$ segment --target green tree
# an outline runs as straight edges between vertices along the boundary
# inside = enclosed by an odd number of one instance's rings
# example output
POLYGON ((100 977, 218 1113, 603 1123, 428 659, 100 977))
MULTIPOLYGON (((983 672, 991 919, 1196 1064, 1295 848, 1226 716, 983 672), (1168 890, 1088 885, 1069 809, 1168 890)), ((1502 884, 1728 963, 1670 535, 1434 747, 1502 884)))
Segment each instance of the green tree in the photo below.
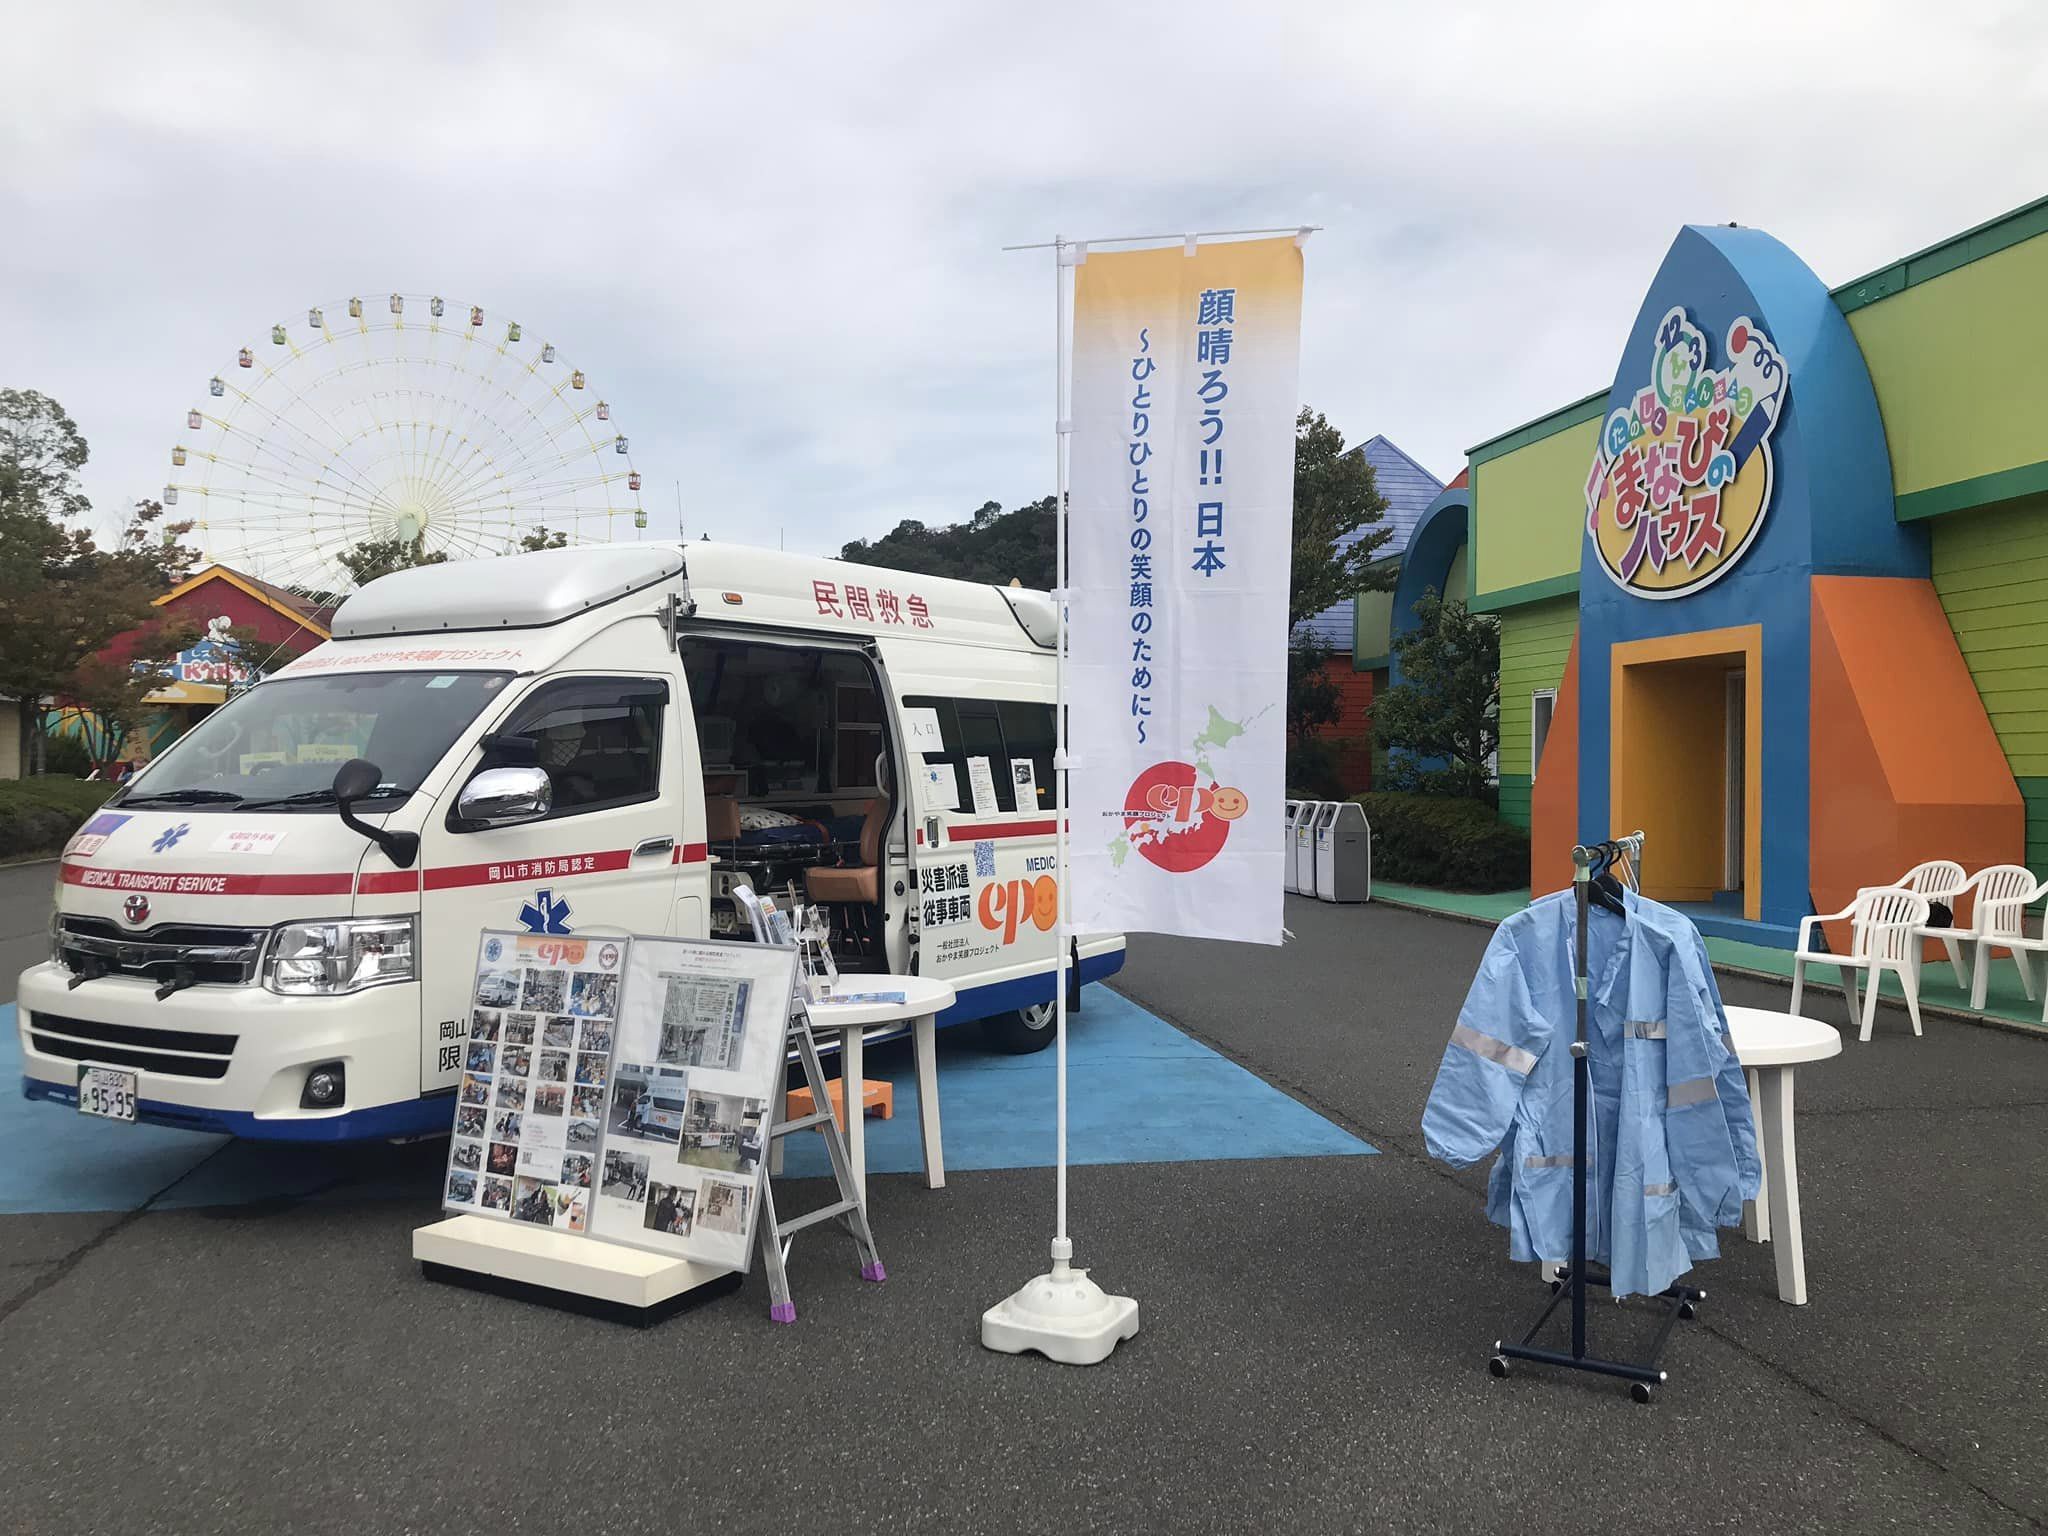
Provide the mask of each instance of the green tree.
POLYGON ((0 389, 0 514, 12 516, 27 513, 57 523, 84 516, 91 507, 76 479, 90 452, 75 423, 55 400, 34 390, 0 389))
POLYGON ((1489 775, 1489 762, 1499 743, 1499 624, 1491 615, 1473 615, 1462 602, 1445 600, 1432 587, 1415 605, 1417 627, 1392 641, 1403 680, 1374 700, 1374 730, 1378 741, 1409 756, 1401 775, 1416 786, 1475 796, 1483 794, 1489 775), (1418 761, 1438 760, 1447 766, 1439 771, 1417 767, 1418 761))
POLYGON ((1313 632, 1304 631, 1289 649, 1286 712, 1289 735, 1296 740, 1307 740, 1318 735, 1323 727, 1335 723, 1341 716, 1342 697, 1338 686, 1327 674, 1325 667, 1333 653, 1328 644, 1313 632))
POLYGON ((1374 569, 1381 548, 1393 536, 1393 530, 1380 526, 1388 504, 1378 492, 1374 468, 1359 449, 1346 449, 1342 432, 1307 405, 1298 415, 1295 454, 1292 565, 1289 606, 1290 632, 1304 620, 1357 593, 1392 589, 1395 573, 1391 564, 1374 569))
POLYGON ((64 694, 79 668, 123 632, 146 625, 158 614, 151 600, 189 570, 193 556, 178 540, 190 524, 163 524, 160 504, 140 503, 113 549, 100 549, 89 532, 68 525, 91 512, 77 477, 90 454, 85 439, 59 403, 36 391, 0 390, 0 691, 17 699, 27 766, 33 773, 43 764, 43 700, 64 694))
POLYGON ((373 539, 362 541, 335 556, 336 563, 346 570, 357 588, 380 577, 399 570, 448 562, 449 556, 443 551, 427 551, 423 534, 410 541, 400 538, 373 539))
POLYGON ((168 666, 200 636, 199 626, 186 619, 167 617, 154 600, 190 575, 198 556, 181 538, 193 525, 189 522, 165 522, 162 503, 147 499, 135 504, 130 519, 112 550, 92 550, 79 561, 69 586, 73 598, 94 613, 126 616, 131 622, 91 644, 103 624, 73 636, 83 651, 55 685, 54 694, 98 728, 86 734, 98 768, 121 759, 129 736, 156 712, 146 697, 165 685, 168 666))
POLYGON ((934 529, 914 519, 903 520, 891 532, 873 540, 855 540, 844 545, 840 555, 848 561, 923 574, 1007 586, 1013 579, 1028 587, 1047 589, 1055 583, 1054 498, 1049 496, 1005 513, 996 501, 985 502, 964 521, 934 529))
POLYGON ((1297 632, 1288 652, 1286 708, 1287 735, 1285 765, 1286 784, 1290 793, 1313 798, 1335 798, 1343 793, 1337 744, 1322 738, 1323 729, 1341 718, 1342 694, 1326 668, 1333 651, 1315 632, 1305 629, 1297 632))
MULTIPOLYGON (((347 571, 355 588, 395 571, 449 562, 450 556, 444 551, 428 551, 423 534, 410 541, 395 537, 362 541, 335 556, 336 562, 347 571)), ((538 526, 519 537, 515 544, 495 552, 506 553, 514 549, 529 552, 568 547, 570 538, 567 532, 538 526)), ((347 595, 300 588, 300 594, 320 603, 337 603, 347 595)))

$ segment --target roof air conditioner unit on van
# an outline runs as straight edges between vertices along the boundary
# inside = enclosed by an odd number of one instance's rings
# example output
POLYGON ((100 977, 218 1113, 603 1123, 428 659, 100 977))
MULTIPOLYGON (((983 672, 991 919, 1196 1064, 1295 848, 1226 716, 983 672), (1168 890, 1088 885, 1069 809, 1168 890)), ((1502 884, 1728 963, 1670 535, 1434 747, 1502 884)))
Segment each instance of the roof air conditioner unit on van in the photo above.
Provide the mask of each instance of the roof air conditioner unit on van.
POLYGON ((1046 649, 1053 649, 1057 643, 1057 611, 1051 595, 1041 591, 1019 588, 998 588, 1019 624, 1034 643, 1046 649))

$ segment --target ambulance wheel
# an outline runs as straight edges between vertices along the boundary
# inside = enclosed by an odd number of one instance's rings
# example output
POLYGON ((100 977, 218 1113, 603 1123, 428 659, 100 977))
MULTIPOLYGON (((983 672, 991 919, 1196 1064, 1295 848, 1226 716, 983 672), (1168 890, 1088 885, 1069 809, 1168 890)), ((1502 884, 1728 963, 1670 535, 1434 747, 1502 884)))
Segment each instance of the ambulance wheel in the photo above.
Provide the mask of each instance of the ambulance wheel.
POLYGON ((1506 1378, 1509 1373, 1509 1362, 1506 1357, 1497 1354, 1489 1359, 1488 1364, 1489 1373, 1495 1378, 1500 1379, 1506 1378))
POLYGON ((1650 1404, 1653 1399, 1653 1392, 1651 1387, 1648 1383, 1636 1382, 1630 1385, 1630 1395, 1637 1404, 1650 1404))
POLYGON ((1055 1006, 1051 1000, 981 1020, 981 1029, 985 1042, 994 1049, 1008 1054, 1027 1054, 1042 1050, 1053 1043, 1055 1036, 1055 1006))

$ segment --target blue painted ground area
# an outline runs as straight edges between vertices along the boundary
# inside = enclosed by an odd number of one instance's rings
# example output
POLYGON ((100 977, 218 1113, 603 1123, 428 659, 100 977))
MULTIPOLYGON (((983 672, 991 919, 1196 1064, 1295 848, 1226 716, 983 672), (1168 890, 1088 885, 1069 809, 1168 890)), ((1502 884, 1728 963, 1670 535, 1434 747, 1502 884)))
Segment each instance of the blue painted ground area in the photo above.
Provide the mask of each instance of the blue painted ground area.
MULTIPOLYGON (((1069 1157, 1077 1165, 1373 1154, 1376 1149, 1119 994, 1097 985, 1086 990, 1084 1010, 1069 1022, 1069 1157)), ((939 1032, 940 1106, 947 1171, 1052 1166, 1055 1152, 1055 1058, 1050 1049, 1024 1057, 983 1051, 972 1025, 939 1032)), ((869 1172, 922 1172, 921 1140, 911 1053, 906 1043, 867 1051, 866 1076, 895 1083, 894 1119, 866 1121, 869 1172)), ((829 1173, 819 1137, 793 1136, 785 1152, 790 1175, 829 1173)))
MULTIPOLYGON (((0 1187, 0 1214, 133 1210, 154 1198, 156 1209, 241 1205, 284 1197, 417 1198, 440 1173, 421 1148, 399 1157, 383 1146, 333 1147, 244 1142, 180 1131, 91 1120, 66 1107, 20 1098, 20 1052, 13 1005, 0 1006, 0 1157, 13 1176, 0 1187)), ((1091 986, 1070 1030, 1070 1159, 1077 1164, 1371 1155, 1373 1147, 1106 987, 1091 986)), ((1054 1155, 1054 1054, 1049 1050, 1023 1058, 988 1052, 973 1025, 939 1031, 938 1044, 945 1155, 948 1172, 1050 1166, 1054 1155)), ((895 1119, 867 1121, 867 1156, 871 1174, 922 1171, 913 1065, 907 1041, 868 1049, 866 1075, 895 1082, 895 1119)), ((819 1138, 799 1135, 786 1150, 789 1176, 824 1175, 829 1171, 819 1138)))

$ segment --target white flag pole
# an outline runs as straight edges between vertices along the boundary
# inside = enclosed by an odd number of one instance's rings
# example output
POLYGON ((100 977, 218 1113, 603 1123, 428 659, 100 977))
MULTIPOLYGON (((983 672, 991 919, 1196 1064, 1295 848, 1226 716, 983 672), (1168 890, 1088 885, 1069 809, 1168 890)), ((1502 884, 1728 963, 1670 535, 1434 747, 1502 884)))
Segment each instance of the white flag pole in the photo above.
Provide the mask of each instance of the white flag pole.
POLYGON ((1067 972, 1072 944, 1066 928, 1070 879, 1068 856, 1069 802, 1067 679, 1068 645, 1068 559, 1067 555, 1069 447, 1071 431, 1067 337, 1067 242, 1056 236, 1054 247, 1056 366, 1055 377, 1056 521, 1055 600, 1056 620, 1055 692, 1056 958, 1055 976, 1056 1130, 1056 1230, 1050 1253, 1056 1269, 1063 1269, 1073 1254, 1068 1229, 1067 1175, 1068 1167, 1067 1106, 1067 972))
POLYGON ((1055 972, 1056 1146, 1056 1231, 1050 1248, 1052 1268, 982 1315, 982 1343, 992 1350, 1015 1353, 1033 1349, 1060 1363, 1093 1364, 1107 1358, 1117 1343, 1139 1331, 1139 1304, 1130 1297, 1110 1296, 1081 1269, 1071 1268, 1073 1245, 1068 1230, 1067 998, 1072 938, 1067 928, 1070 876, 1068 858, 1069 745, 1067 729, 1068 559, 1069 380, 1067 326, 1069 271, 1085 257, 1086 246, 1057 237, 1054 242, 1056 365, 1055 396, 1056 495, 1055 504, 1055 695, 1056 956, 1055 972))

